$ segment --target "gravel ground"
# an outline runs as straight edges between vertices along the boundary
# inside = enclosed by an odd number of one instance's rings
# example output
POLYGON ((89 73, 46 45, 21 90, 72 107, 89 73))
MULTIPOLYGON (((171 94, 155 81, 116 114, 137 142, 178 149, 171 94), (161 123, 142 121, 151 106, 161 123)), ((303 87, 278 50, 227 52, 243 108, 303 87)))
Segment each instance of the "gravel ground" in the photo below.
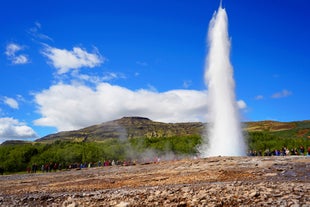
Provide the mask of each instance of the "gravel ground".
POLYGON ((166 161, 152 164, 129 166, 115 166, 56 172, 50 173, 44 173, 0 176, 0 206, 116 206, 120 207, 127 206, 216 206, 290 206, 294 207, 301 206, 310 206, 310 157, 216 157, 200 159, 190 159, 175 161, 166 161))

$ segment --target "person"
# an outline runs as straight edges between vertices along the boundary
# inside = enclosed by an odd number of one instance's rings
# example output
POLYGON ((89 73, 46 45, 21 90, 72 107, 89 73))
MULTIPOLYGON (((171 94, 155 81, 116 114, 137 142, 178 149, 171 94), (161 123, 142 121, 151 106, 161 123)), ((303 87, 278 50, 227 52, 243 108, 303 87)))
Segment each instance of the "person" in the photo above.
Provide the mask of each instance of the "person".
POLYGON ((36 164, 37 163, 33 164, 31 169, 31 173, 36 173, 37 169, 37 165, 36 164))
POLYGON ((292 154, 290 155, 298 155, 297 150, 296 148, 292 148, 290 153, 292 154))
POLYGON ((280 152, 277 148, 275 151, 275 156, 280 156, 280 152))
POLYGON ((300 154, 300 155, 304 155, 305 150, 303 146, 300 146, 299 150, 300 154))
POLYGON ((46 163, 44 167, 45 172, 49 172, 50 167, 49 164, 50 163, 46 163))
POLYGON ((310 155, 310 146, 309 146, 307 152, 309 153, 307 153, 309 157, 310 155))
POLYGON ((58 168, 58 163, 54 163, 53 169, 55 173, 56 172, 58 168))

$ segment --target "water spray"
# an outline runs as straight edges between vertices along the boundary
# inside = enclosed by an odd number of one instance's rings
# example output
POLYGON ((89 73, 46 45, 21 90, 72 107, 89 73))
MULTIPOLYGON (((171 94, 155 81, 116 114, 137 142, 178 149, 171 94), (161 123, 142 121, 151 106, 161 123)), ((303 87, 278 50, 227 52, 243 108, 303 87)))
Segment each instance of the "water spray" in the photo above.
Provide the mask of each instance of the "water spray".
POLYGON ((230 41, 228 33, 228 20, 226 12, 221 2, 219 8, 214 14, 209 24, 208 37, 208 42, 209 50, 206 59, 204 80, 206 85, 208 88, 208 120, 207 135, 204 135, 204 143, 200 150, 202 157, 213 156, 241 156, 245 155, 245 146, 239 115, 239 111, 235 95, 235 83, 233 77, 233 68, 230 62, 230 41))

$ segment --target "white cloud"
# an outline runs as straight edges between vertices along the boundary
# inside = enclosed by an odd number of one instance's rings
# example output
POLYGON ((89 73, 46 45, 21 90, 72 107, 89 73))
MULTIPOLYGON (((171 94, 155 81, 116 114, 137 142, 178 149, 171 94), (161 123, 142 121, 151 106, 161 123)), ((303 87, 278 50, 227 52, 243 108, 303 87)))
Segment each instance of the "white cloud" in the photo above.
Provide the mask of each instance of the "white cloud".
MULTIPOLYGON (((172 122, 179 122, 200 121, 205 122, 207 110, 207 95, 206 91, 187 90, 172 90, 165 92, 159 92, 151 90, 147 90, 143 89, 134 91, 120 86, 103 83, 98 84, 96 88, 91 88, 84 85, 72 85, 60 83, 52 86, 48 89, 35 94, 35 101, 38 107, 38 111, 41 115, 41 118, 37 119, 34 123, 41 126, 51 126, 55 127, 60 131, 78 129, 95 124, 120 118, 124 116, 140 116, 147 117, 155 121, 172 122)), ((240 108, 246 107, 245 101, 239 101, 238 104, 240 108)))
POLYGON ((28 59, 27 55, 23 54, 16 54, 19 52, 23 50, 25 48, 19 45, 14 43, 11 43, 6 46, 6 50, 5 53, 10 61, 13 63, 11 64, 24 64, 29 63, 29 59, 28 59))
POLYGON ((245 109, 247 106, 245 102, 246 101, 240 100, 238 101, 237 102, 238 108, 241 109, 245 109))
POLYGON ((100 79, 103 81, 109 81, 115 79, 121 79, 119 78, 124 79, 127 77, 123 74, 121 73, 110 72, 106 72, 102 78, 100 79))
POLYGON ((0 143, 6 140, 15 139, 35 138, 37 137, 36 133, 35 132, 32 128, 28 126, 24 123, 17 120, 13 118, 7 117, 3 117, 5 118, 0 118, 0 143))
POLYGON ((264 96, 262 95, 257 95, 255 98, 255 100, 260 100, 264 99, 264 96))
POLYGON ((10 107, 14 109, 18 109, 19 108, 19 104, 18 103, 15 99, 7 97, 4 98, 4 103, 6 104, 10 107))
POLYGON ((35 23, 36 28, 41 29, 41 23, 37 21, 35 23))
POLYGON ((70 73, 71 76, 59 76, 60 80, 63 80, 69 77, 70 82, 82 84, 88 82, 88 83, 92 83, 96 85, 101 83, 102 82, 106 82, 111 81, 115 79, 126 79, 126 77, 123 73, 107 72, 102 75, 103 76, 95 75, 83 74, 78 71, 79 70, 75 70, 70 73))
POLYGON ((95 84, 99 84, 97 83, 101 82, 101 77, 97 76, 89 75, 85 74, 73 73, 71 75, 79 80, 83 82, 85 82, 83 81, 93 83, 95 84))
POLYGON ((156 87, 150 84, 147 85, 148 91, 157 92, 157 91, 156 87))
POLYGON ((190 80, 187 80, 183 81, 183 86, 184 88, 188 88, 192 85, 192 81, 190 80))
POLYGON ((25 64, 29 62, 29 61, 26 55, 18 55, 17 57, 16 55, 12 61, 13 64, 25 64))
POLYGON ((273 98, 282 98, 287 97, 293 94, 292 93, 292 92, 285 89, 281 91, 273 94, 272 97, 273 98))
POLYGON ((48 90, 45 90, 35 95, 35 101, 38 105, 38 110, 42 117, 36 120, 35 124, 43 126, 55 126, 59 131, 77 129, 102 122, 120 118, 124 116, 142 116, 150 118, 157 121, 171 122, 194 121, 203 121, 206 113, 206 93, 202 91, 186 90, 173 90, 161 93, 148 90, 141 90, 133 91, 126 88, 106 83, 101 83, 94 89, 81 85, 71 85, 59 84, 51 86, 48 90))
POLYGON ((34 24, 34 26, 28 30, 28 32, 33 38, 41 40, 46 40, 53 41, 53 39, 47 35, 44 34, 40 32, 40 31, 42 27, 41 23, 36 21, 34 24))
POLYGON ((97 50, 96 50, 92 53, 87 52, 87 51, 79 47, 75 47, 70 51, 71 50, 61 49, 55 48, 48 45, 45 45, 45 47, 42 53, 47 57, 52 65, 58 70, 57 73, 59 74, 63 74, 68 72, 73 69, 78 69, 83 67, 87 67, 92 68, 101 65, 105 60, 105 58, 101 56, 97 50))
POLYGON ((22 48, 22 47, 16 44, 12 43, 10 44, 8 44, 6 48, 5 54, 8 56, 14 56, 16 52, 20 51, 22 48))
POLYGON ((143 61, 136 61, 136 64, 140 66, 144 67, 148 66, 148 63, 143 61))

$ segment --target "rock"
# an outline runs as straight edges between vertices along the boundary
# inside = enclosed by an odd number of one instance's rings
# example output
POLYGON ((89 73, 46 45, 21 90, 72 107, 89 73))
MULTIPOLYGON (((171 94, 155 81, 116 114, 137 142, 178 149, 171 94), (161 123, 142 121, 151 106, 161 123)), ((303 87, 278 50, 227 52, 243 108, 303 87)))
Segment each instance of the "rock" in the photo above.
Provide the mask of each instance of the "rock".
POLYGON ((78 207, 78 204, 74 202, 72 203, 67 205, 67 207, 78 207))
POLYGON ((117 207, 127 207, 131 204, 130 203, 122 201, 118 204, 114 206, 117 207))
POLYGON ((259 193, 261 192, 255 191, 253 192, 248 196, 253 197, 257 197, 261 194, 259 193))
POLYGON ((190 190, 190 188, 188 187, 185 187, 181 188, 181 191, 185 192, 189 192, 190 190))
POLYGON ((178 207, 186 207, 187 205, 185 201, 180 202, 177 206, 178 207))

